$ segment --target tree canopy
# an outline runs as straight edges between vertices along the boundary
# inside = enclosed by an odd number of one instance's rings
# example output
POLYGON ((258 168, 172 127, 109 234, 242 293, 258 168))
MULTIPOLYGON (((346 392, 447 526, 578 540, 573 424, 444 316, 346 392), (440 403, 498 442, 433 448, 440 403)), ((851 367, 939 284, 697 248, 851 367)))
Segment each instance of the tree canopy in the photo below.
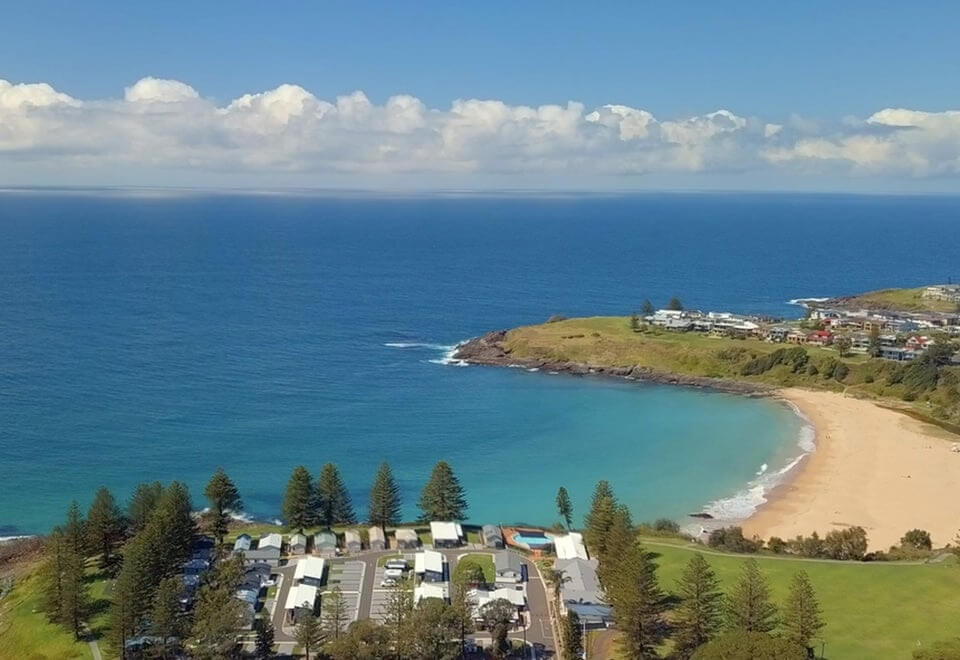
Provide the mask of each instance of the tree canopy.
POLYGON ((306 467, 300 465, 294 469, 287 484, 282 505, 282 512, 284 520, 291 529, 305 530, 313 521, 314 514, 313 510, 314 498, 312 477, 306 467))
POLYGON ((465 519, 468 506, 466 500, 464 490, 449 464, 442 460, 435 464, 430 477, 421 494, 418 505, 422 512, 422 519, 426 521, 436 520, 443 521, 456 521, 465 519))
POLYGON ((391 468, 387 462, 382 462, 378 469, 370 492, 369 513, 369 524, 378 526, 385 530, 388 525, 395 525, 400 522, 401 504, 400 490, 394 478, 391 468))
POLYGON ((341 478, 337 467, 332 463, 326 463, 322 468, 314 493, 316 516, 318 522, 328 528, 335 524, 352 524, 357 523, 350 496, 341 478))

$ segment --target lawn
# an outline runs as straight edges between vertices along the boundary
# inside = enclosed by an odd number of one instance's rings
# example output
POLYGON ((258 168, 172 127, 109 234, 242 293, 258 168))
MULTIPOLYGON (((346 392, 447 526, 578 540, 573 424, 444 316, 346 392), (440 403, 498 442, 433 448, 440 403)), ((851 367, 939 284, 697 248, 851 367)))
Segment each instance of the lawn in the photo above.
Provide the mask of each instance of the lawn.
POLYGON ((927 311, 952 312, 956 310, 956 303, 945 301, 922 298, 924 287, 907 289, 891 289, 875 291, 862 294, 855 297, 846 305, 855 307, 857 303, 875 308, 894 309, 912 311, 927 311))
MULTIPOLYGON (((32 660, 68 660, 93 658, 89 645, 85 642, 76 642, 72 634, 60 626, 49 622, 46 617, 40 610, 40 580, 35 572, 18 582, 12 591, 0 603, 0 658, 22 658, 32 660)), ((95 593, 95 585, 91 585, 91 591, 95 593)))
POLYGON ((472 553, 461 556, 458 560, 457 568, 466 563, 472 563, 480 565, 483 571, 484 579, 489 585, 495 583, 495 568, 492 555, 485 553, 472 553))
MULTIPOLYGON (((776 602, 782 602, 787 593, 790 580, 797 570, 806 570, 816 590, 827 626, 821 635, 826 643, 826 658, 837 659, 908 658, 913 650, 939 640, 960 636, 960 570, 952 559, 941 563, 916 565, 892 563, 821 562, 758 556, 761 569, 769 581, 776 602)), ((689 560, 696 548, 650 539, 645 542, 648 549, 655 553, 660 585, 668 592, 673 589, 685 563, 689 560)), ((725 587, 735 582, 745 557, 737 555, 717 555, 703 553, 725 587)))

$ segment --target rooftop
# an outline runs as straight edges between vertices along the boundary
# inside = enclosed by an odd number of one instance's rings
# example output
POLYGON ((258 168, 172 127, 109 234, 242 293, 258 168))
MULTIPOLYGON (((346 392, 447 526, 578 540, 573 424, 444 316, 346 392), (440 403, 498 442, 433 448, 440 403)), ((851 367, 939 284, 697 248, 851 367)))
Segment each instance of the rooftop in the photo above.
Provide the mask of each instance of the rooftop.
POLYGON ((460 541, 463 537, 463 532, 462 527, 459 523, 453 522, 439 522, 435 521, 430 523, 431 534, 434 540, 449 541, 460 541))

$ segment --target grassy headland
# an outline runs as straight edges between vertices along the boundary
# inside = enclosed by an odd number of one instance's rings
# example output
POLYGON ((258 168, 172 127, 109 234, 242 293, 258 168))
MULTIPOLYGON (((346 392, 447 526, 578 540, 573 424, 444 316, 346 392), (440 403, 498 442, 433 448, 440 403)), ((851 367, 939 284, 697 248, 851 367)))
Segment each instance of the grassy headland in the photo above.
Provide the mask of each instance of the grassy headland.
POLYGON ((922 297, 925 286, 916 288, 907 288, 887 289, 869 292, 853 296, 836 298, 816 304, 816 306, 831 307, 837 306, 847 308, 915 312, 952 312, 957 310, 957 303, 952 301, 932 299, 922 297))
POLYGON ((840 392, 876 399, 957 431, 960 424, 960 367, 938 365, 919 360, 908 363, 872 358, 862 354, 848 354, 841 358, 837 350, 810 345, 798 346, 768 342, 753 338, 741 339, 690 332, 676 332, 649 327, 635 332, 628 317, 591 317, 568 319, 517 328, 473 341, 487 343, 481 350, 490 349, 485 355, 468 345, 460 356, 479 363, 500 364, 515 363, 577 373, 597 372, 667 382, 685 382, 731 389, 753 388, 758 390, 785 387, 803 387, 840 392))

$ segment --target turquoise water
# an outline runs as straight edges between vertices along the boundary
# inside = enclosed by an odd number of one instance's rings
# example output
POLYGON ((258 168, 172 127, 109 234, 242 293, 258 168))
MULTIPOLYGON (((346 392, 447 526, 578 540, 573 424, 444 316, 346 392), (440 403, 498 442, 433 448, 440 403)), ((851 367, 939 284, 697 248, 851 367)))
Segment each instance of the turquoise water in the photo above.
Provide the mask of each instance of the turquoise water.
POLYGON ((542 321, 555 312, 571 315, 627 313, 647 298, 661 304, 676 294, 692 307, 797 315, 788 299, 955 279, 960 227, 953 198, 870 198, 823 196, 654 195, 630 197, 496 198, 337 198, 188 195, 158 197, 20 192, 0 195, 0 535, 44 531, 61 518, 72 497, 85 505, 101 483, 125 498, 138 481, 184 479, 198 501, 207 477, 221 464, 236 481, 251 516, 276 518, 287 477, 300 462, 316 474, 326 460, 338 463, 361 515, 377 463, 390 460, 403 490, 405 517, 416 515, 416 498, 436 459, 448 459, 466 487, 471 521, 553 523, 555 490, 564 484, 581 519, 595 481, 607 478, 638 520, 684 515, 720 499, 710 510, 737 513, 762 496, 749 482, 768 479, 799 454, 800 419, 780 403, 679 388, 442 364, 447 347, 484 331, 542 321), (922 218, 924 232, 898 231, 922 218))
POLYGON ((543 534, 531 534, 517 533, 513 535, 512 540, 517 543, 524 544, 531 548, 537 548, 545 545, 549 545, 549 539, 543 534))

